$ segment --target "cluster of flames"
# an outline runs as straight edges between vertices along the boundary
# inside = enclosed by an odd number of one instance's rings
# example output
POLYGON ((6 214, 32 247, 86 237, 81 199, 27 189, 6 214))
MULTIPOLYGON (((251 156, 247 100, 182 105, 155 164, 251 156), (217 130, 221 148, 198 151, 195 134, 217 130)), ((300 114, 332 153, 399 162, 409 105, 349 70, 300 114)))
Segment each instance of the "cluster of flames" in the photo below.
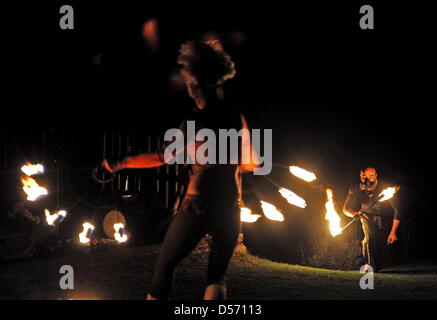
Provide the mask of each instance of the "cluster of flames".
POLYGON ((32 164, 28 162, 21 167, 21 171, 26 175, 21 178, 22 186, 23 184, 23 189, 27 196, 27 200, 34 201, 40 198, 40 197, 48 195, 47 189, 39 185, 35 179, 31 178, 31 176, 43 173, 45 168, 40 164, 32 164))
MULTIPOLYGON (((273 205, 269 203, 264 201, 260 201, 263 212, 266 217, 271 220, 276 221, 282 222, 284 221, 284 217, 282 213, 273 205)), ((260 214, 253 214, 251 210, 248 208, 244 207, 240 209, 240 220, 243 222, 249 223, 253 223, 257 221, 261 216, 260 214)))
MULTIPOLYGON (((305 200, 292 191, 282 187, 278 191, 282 197, 286 199, 289 204, 302 208, 305 208, 307 204, 305 200)), ((271 220, 282 222, 284 221, 284 217, 282 213, 273 205, 265 201, 260 201, 264 216, 271 220)), ((306 181, 310 182, 316 180, 316 176, 312 173, 296 166, 290 166, 290 172, 294 175, 306 181)), ((256 214, 252 214, 250 209, 246 208, 241 208, 240 215, 240 219, 242 222, 251 223, 256 222, 262 215, 256 214)))
MULTIPOLYGON (((27 196, 27 200, 31 201, 35 201, 40 198, 48 195, 47 189, 39 184, 32 176, 44 173, 44 166, 40 164, 33 164, 28 162, 21 167, 21 171, 26 175, 21 178, 23 189, 27 196)), ((65 210, 60 210, 52 214, 48 209, 44 209, 47 223, 50 226, 54 226, 62 221, 66 217, 67 213, 65 210)), ((87 222, 83 223, 83 231, 78 234, 80 243, 84 244, 88 244, 91 242, 93 233, 95 228, 91 223, 87 222)), ((113 225, 115 230, 114 234, 114 238, 120 243, 126 242, 128 239, 126 232, 125 227, 122 223, 117 223, 113 225)))
MULTIPOLYGON (((327 201, 325 204, 326 213, 325 214, 325 219, 328 220, 330 233, 334 237, 342 233, 341 219, 335 208, 332 189, 326 189, 327 201)), ((271 220, 282 222, 284 221, 284 216, 275 206, 265 201, 261 201, 261 207, 265 216, 266 217, 271 220)), ((291 204, 302 208, 306 208, 306 201, 291 191, 285 188, 279 188, 279 193, 291 204)), ((299 178, 307 182, 312 182, 318 179, 315 174, 297 166, 289 166, 290 173, 299 178)), ((241 222, 251 223, 255 222, 262 216, 258 214, 252 214, 251 210, 247 208, 241 208, 240 215, 241 222)), ((389 187, 383 190, 379 195, 377 201, 385 201, 391 199, 399 189, 399 187, 395 186, 393 187, 389 187)))
MULTIPOLYGON (((43 196, 48 195, 47 189, 39 185, 31 176, 44 173, 44 167, 40 164, 35 164, 27 163, 21 167, 21 171, 27 176, 21 178, 24 192, 27 194, 27 200, 34 201, 43 196)), ((327 196, 325 219, 329 221, 329 228, 331 235, 335 237, 342 232, 340 215, 336 211, 334 203, 332 190, 328 188, 326 191, 327 196)), ((274 205, 262 200, 260 202, 263 213, 265 217, 271 220, 282 222, 284 221, 284 216, 274 205)), ((289 204, 302 208, 306 207, 306 201, 292 191, 282 187, 277 191, 286 199, 289 204)), ((289 170, 291 174, 307 182, 314 182, 317 178, 315 174, 297 166, 290 166, 289 170)), ((89 244, 92 239, 92 235, 95 228, 91 223, 86 222, 82 225, 84 230, 79 234, 79 241, 83 244, 89 244)), ((240 221, 248 223, 254 223, 262 216, 259 214, 254 214, 251 209, 245 207, 240 209, 240 221)), ((53 214, 47 209, 45 209, 46 220, 48 224, 52 226, 63 220, 67 214, 65 210, 61 210, 53 214)), ((125 226, 121 223, 116 223, 114 226, 114 238, 120 243, 126 242, 128 238, 126 234, 125 226)), ((379 196, 377 201, 384 201, 392 198, 400 187, 390 187, 383 190, 379 196)))
MULTIPOLYGON (((284 221, 284 217, 282 213, 273 205, 265 201, 260 200, 260 202, 263 213, 265 217, 271 220, 282 222, 284 221)), ((292 191, 282 187, 278 190, 281 196, 285 198, 289 204, 302 208, 306 208, 306 201, 302 198, 292 191)), ((240 213, 240 221, 248 223, 254 223, 262 216, 258 214, 253 214, 249 208, 241 208, 240 213)), ((298 167, 294 167, 293 171, 290 166, 290 172, 297 175, 304 175, 306 179, 311 180, 313 174, 298 167)))
MULTIPOLYGON (((30 176, 32 176, 44 173, 44 166, 40 164, 33 164, 29 162, 25 162, 27 163, 21 167, 21 171, 26 175, 21 177, 22 187, 27 196, 27 201, 35 201, 39 199, 44 196, 48 196, 48 190, 44 187, 39 185, 37 181, 30 176)), ((48 209, 44 209, 47 223, 50 226, 54 226, 62 221, 66 217, 67 213, 65 210, 60 210, 52 215, 48 209)))
MULTIPOLYGON (((78 235, 80 243, 83 244, 90 244, 93 239, 93 233, 95 229, 94 225, 88 222, 84 222, 82 226, 83 227, 83 231, 78 235)), ((114 236, 115 240, 119 243, 123 243, 127 241, 128 240, 128 236, 127 236, 125 227, 123 223, 115 223, 113 227, 114 227, 114 236)))
MULTIPOLYGON (((334 204, 332 190, 328 188, 326 191, 328 200, 325 205, 326 210, 325 219, 329 221, 329 227, 331 235, 334 237, 342 233, 343 229, 340 225, 341 220, 340 215, 336 212, 334 204)), ((389 187, 383 190, 378 196, 377 201, 382 202, 391 199, 400 188, 397 186, 392 186, 394 187, 389 187)))

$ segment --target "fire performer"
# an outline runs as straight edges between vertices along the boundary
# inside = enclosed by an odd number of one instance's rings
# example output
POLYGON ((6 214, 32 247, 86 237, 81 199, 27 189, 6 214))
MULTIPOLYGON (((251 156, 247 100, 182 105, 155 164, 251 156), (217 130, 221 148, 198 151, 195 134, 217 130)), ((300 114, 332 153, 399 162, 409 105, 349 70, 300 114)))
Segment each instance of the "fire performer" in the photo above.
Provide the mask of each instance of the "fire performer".
POLYGON ((360 171, 360 183, 352 186, 349 190, 347 198, 344 204, 343 211, 347 216, 361 220, 364 237, 362 244, 362 254, 365 261, 366 270, 370 265, 375 273, 381 268, 387 247, 398 240, 397 234, 397 230, 400 223, 400 212, 398 200, 396 196, 386 201, 378 202, 377 199, 382 190, 388 186, 384 181, 378 179, 377 171, 372 166, 360 171))
MULTIPOLYGON (((254 170, 256 166, 253 161, 243 165, 239 156, 236 162, 226 162, 229 164, 200 164, 196 162, 192 165, 189 182, 179 209, 167 231, 157 263, 147 299, 165 299, 169 297, 173 273, 180 261, 190 253, 205 234, 210 234, 212 241, 208 269, 208 282, 203 298, 209 300, 226 298, 226 272, 239 234, 240 226, 241 173, 254 170)), ((205 40, 189 41, 182 45, 179 51, 178 63, 182 65, 181 74, 185 82, 190 97, 194 99, 197 108, 182 123, 179 128, 187 137, 187 121, 196 121, 196 131, 207 128, 217 133, 219 129, 237 129, 248 128, 245 118, 224 99, 223 82, 235 76, 235 64, 224 50, 219 40, 213 37, 205 40)), ((106 160, 102 163, 106 169, 112 172, 127 168, 150 168, 166 164, 165 149, 168 143, 155 152, 124 158, 114 164, 106 160)), ((184 150, 193 159, 202 142, 194 142, 187 141, 184 150)), ((239 148, 251 148, 249 130, 243 130, 243 136, 239 143, 239 148)))

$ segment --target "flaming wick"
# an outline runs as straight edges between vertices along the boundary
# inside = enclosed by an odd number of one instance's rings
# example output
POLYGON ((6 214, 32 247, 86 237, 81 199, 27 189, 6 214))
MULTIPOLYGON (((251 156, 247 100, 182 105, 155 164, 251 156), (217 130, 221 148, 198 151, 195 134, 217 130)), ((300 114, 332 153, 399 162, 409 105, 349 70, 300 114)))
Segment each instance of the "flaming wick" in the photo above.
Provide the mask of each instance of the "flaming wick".
POLYGON ((114 224, 115 233, 114 234, 114 238, 120 243, 122 243, 127 241, 127 236, 125 233, 124 224, 120 223, 115 223, 117 224, 114 224))
POLYGON ((46 188, 40 186, 33 178, 27 177, 22 177, 21 180, 23 185, 23 189, 24 191, 27 195, 27 200, 32 201, 34 201, 40 197, 48 194, 48 192, 46 188))
POLYGON ((21 167, 21 171, 27 175, 28 176, 30 176, 41 173, 44 173, 44 167, 40 164, 31 164, 30 162, 26 162, 26 164, 21 167))
POLYGON ((284 217, 281 212, 278 211, 275 206, 271 204, 264 201, 260 201, 263 212, 266 217, 271 220, 283 222, 284 221, 284 217))
POLYGON ((316 175, 313 173, 297 166, 289 166, 290 173, 299 178, 307 182, 311 182, 317 179, 316 175))
POLYGON ((331 234, 334 237, 341 233, 342 231, 340 224, 341 220, 339 215, 336 211, 334 205, 332 189, 326 189, 326 192, 328 200, 325 205, 326 210, 325 219, 329 221, 329 225, 331 234))
POLYGON ((248 208, 244 207, 240 209, 240 221, 248 223, 253 223, 257 221, 261 216, 262 215, 256 214, 252 214, 252 211, 248 208))
POLYGON ((91 224, 87 222, 86 221, 83 225, 84 230, 83 231, 82 233, 79 233, 79 239, 81 243, 85 244, 90 242, 91 240, 92 234, 94 230, 94 226, 91 224))
POLYGON ((400 188, 399 186, 392 186, 394 187, 389 187, 385 189, 379 194, 378 198, 381 198, 377 201, 382 202, 391 199, 394 195, 400 188))
POLYGON ((67 213, 65 210, 61 210, 56 213, 55 213, 52 215, 51 215, 49 210, 47 209, 43 210, 45 211, 46 220, 48 224, 48 225, 53 226, 57 220, 59 224, 64 218, 65 218, 67 213))
POLYGON ((307 205, 305 200, 290 190, 289 190, 285 188, 281 188, 280 187, 279 192, 288 202, 290 204, 297 206, 301 208, 305 208, 306 206, 307 205))

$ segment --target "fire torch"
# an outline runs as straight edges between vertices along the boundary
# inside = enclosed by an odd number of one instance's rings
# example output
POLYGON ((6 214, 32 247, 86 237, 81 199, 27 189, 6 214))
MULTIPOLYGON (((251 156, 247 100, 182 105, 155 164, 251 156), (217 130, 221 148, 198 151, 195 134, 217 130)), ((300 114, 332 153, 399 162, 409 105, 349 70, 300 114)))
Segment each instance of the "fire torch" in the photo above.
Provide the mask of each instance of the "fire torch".
MULTIPOLYGON (((382 202, 391 199, 400 188, 399 186, 392 186, 394 187, 389 187, 383 190, 379 195, 377 199, 373 202, 371 204, 366 210, 367 211, 359 211, 362 213, 369 213, 368 210, 372 208, 377 202, 382 202)), ((344 227, 341 229, 339 233, 341 233, 353 223, 353 222, 359 220, 358 215, 355 215, 351 221, 344 227)))

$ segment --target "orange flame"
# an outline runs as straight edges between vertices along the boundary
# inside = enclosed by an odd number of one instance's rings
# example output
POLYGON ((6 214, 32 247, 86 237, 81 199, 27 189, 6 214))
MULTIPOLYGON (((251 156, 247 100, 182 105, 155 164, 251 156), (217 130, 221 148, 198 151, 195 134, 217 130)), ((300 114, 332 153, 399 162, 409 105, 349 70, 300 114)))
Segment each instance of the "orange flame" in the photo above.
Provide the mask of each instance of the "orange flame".
POLYGON ((316 175, 313 173, 301 168, 297 166, 291 166, 289 167, 290 173, 299 178, 308 182, 311 182, 317 179, 316 175))
POLYGON ((33 178, 27 177, 22 177, 21 180, 23 185, 23 189, 24 191, 27 195, 27 200, 31 201, 35 201, 36 199, 40 197, 48 194, 48 192, 46 188, 40 186, 33 178))
POLYGON ((87 222, 86 221, 83 225, 84 231, 83 229, 82 233, 79 233, 79 239, 82 244, 86 244, 90 242, 92 240, 86 236, 89 230, 94 230, 94 226, 91 224, 87 222))
POLYGON ((44 167, 40 164, 31 164, 30 162, 26 162, 26 164, 21 167, 21 171, 27 175, 27 176, 31 176, 36 174, 43 173, 44 171, 44 167))
POLYGON ((329 226, 331 235, 334 237, 341 233, 340 221, 341 221, 339 214, 335 210, 333 198, 333 194, 331 189, 326 189, 327 196, 328 200, 325 205, 326 210, 325 219, 329 221, 329 226))
POLYGON ((305 208, 306 206, 307 205, 305 200, 297 195, 293 192, 285 188, 280 188, 279 191, 282 196, 291 204, 302 208, 305 208))
POLYGON ((385 189, 380 193, 378 197, 383 197, 377 201, 381 202, 384 201, 391 199, 394 195, 400 188, 399 186, 395 186, 393 187, 389 187, 385 189))
POLYGON ((114 234, 114 238, 120 243, 126 242, 127 240, 127 235, 125 234, 121 235, 120 231, 125 228, 123 223, 117 223, 115 224, 114 225, 115 232, 114 234))
POLYGON ((248 223, 252 223, 257 221, 261 216, 262 215, 256 214, 252 214, 250 209, 245 207, 244 207, 240 209, 240 221, 248 223))
POLYGON ((275 206, 271 204, 264 201, 260 201, 263 212, 266 217, 271 220, 283 222, 284 221, 284 217, 281 212, 278 211, 275 206))

